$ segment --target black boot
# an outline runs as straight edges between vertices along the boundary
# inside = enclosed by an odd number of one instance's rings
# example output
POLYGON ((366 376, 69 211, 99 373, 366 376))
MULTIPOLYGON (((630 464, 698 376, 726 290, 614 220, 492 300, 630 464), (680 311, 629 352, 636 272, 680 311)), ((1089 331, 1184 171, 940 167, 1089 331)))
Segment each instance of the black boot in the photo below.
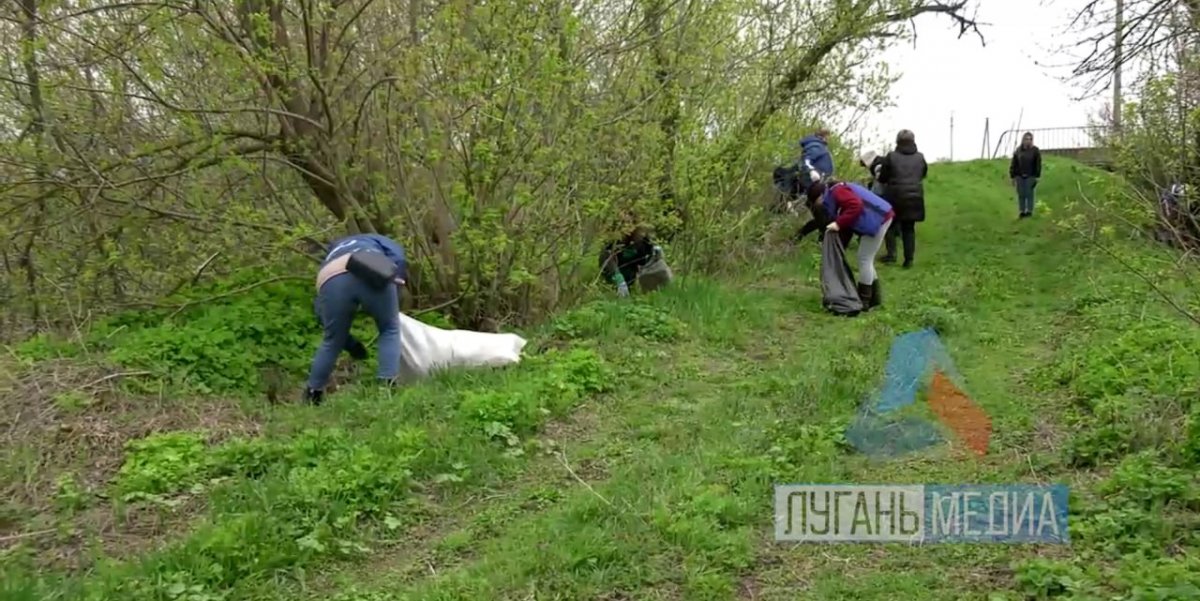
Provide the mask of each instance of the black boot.
POLYGON ((304 394, 304 401, 315 406, 321 405, 323 401, 323 390, 315 390, 306 387, 304 394))
POLYGON ((880 280, 877 278, 874 283, 870 285, 871 291, 871 299, 872 303, 871 308, 874 308, 882 306, 882 296, 880 280))
POLYGON ((907 223, 901 233, 903 244, 903 253, 904 257, 903 268, 912 268, 915 252, 915 225, 911 223, 907 223))
POLYGON ((863 306, 863 311, 868 311, 873 305, 873 289, 871 285, 861 283, 857 283, 857 291, 863 306))

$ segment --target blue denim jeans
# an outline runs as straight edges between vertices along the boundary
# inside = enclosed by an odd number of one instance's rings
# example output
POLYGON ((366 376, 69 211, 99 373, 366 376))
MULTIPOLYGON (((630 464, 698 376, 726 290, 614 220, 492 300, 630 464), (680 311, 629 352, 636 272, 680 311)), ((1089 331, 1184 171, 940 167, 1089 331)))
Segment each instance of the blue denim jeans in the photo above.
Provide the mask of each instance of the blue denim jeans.
POLYGON ((399 376, 401 357, 399 323, 399 290, 394 286, 388 286, 381 290, 374 289, 352 274, 347 273, 332 277, 318 292, 314 307, 324 332, 322 341, 313 359, 308 380, 308 387, 313 390, 323 390, 332 375, 338 357, 350 339, 350 331, 354 317, 360 307, 373 318, 379 332, 378 343, 378 378, 388 380, 399 376))
POLYGON ((1032 214, 1034 206, 1035 193, 1035 189, 1038 179, 1033 177, 1018 177, 1016 183, 1019 206, 1020 213, 1032 214))

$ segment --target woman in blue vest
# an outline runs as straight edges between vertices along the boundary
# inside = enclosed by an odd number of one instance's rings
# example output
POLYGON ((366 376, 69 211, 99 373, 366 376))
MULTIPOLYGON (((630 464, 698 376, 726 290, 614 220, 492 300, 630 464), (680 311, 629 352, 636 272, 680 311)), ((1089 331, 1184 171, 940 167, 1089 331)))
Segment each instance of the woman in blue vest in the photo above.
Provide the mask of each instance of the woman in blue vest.
POLYGON ((857 253, 858 273, 858 293, 866 310, 882 305, 882 294, 874 262, 895 214, 891 205, 881 197, 857 183, 835 181, 828 185, 822 181, 816 181, 806 190, 810 209, 821 211, 834 218, 826 227, 827 231, 838 232, 850 231, 861 236, 857 253))
POLYGON ((339 355, 344 350, 350 350, 357 358, 365 355, 365 349, 349 335, 355 313, 361 308, 372 317, 378 330, 378 379, 390 383, 399 375, 401 357, 399 309, 400 289, 407 275, 406 255, 402 246, 389 238, 376 234, 357 234, 340 239, 332 243, 316 278, 317 295, 314 306, 324 332, 322 341, 313 358, 304 399, 312 404, 320 404, 339 355))

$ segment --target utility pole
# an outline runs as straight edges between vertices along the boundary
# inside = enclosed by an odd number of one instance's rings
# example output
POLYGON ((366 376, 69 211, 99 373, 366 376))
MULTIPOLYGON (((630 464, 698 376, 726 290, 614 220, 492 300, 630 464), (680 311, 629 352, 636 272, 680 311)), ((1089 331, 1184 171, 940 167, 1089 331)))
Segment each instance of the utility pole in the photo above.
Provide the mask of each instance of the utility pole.
POLYGON ((952 162, 954 158, 954 113, 955 112, 951 111, 950 116, 950 161, 952 162))
POLYGON ((980 158, 991 158, 988 152, 990 146, 990 117, 985 117, 985 126, 983 134, 983 140, 980 158))
POLYGON ((1113 82, 1112 121, 1114 132, 1119 132, 1122 124, 1121 114, 1122 102, 1122 86, 1123 38, 1124 0, 1115 0, 1115 16, 1114 49, 1113 53, 1114 61, 1113 82))

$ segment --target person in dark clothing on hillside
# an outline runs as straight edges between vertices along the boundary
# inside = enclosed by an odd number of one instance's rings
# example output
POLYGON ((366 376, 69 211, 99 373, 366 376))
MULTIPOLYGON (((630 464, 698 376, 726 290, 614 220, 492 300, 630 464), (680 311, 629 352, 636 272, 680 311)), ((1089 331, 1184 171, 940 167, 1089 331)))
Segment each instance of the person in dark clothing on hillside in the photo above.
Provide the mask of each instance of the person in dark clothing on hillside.
POLYGON ((618 296, 625 297, 629 295, 629 285, 637 281, 638 274, 641 270, 663 254, 662 248, 653 242, 644 227, 636 226, 622 239, 609 242, 602 250, 599 259, 600 270, 604 278, 616 285, 618 296))
POLYGON ((1040 150, 1033 143, 1033 134, 1027 131, 1023 136, 1020 145, 1014 153, 1010 165, 1009 174, 1018 197, 1019 209, 1019 218, 1026 218, 1032 216, 1035 196, 1034 191, 1041 176, 1042 164, 1040 150))
POLYGON ((323 339, 313 358, 304 397, 308 403, 320 404, 340 352, 347 350, 357 359, 366 358, 365 347, 350 336, 353 319, 360 307, 372 317, 378 329, 378 379, 391 384, 399 374, 401 357, 399 306, 400 290, 407 276, 407 262, 404 247, 389 238, 376 234, 358 234, 342 238, 332 243, 318 272, 316 280, 317 296, 313 306, 323 330, 323 339), (386 274, 376 273, 369 277, 358 267, 365 264, 386 265, 386 274))
POLYGON ((912 266, 915 253, 915 224, 925 220, 925 210, 923 182, 928 173, 928 165, 922 153, 918 151, 913 132, 903 129, 897 136, 895 149, 883 159, 878 180, 882 184, 885 198, 895 210, 898 227, 890 228, 885 241, 887 254, 880 260, 885 263, 894 263, 896 259, 896 229, 903 240, 904 259, 903 267, 908 268, 912 266))

